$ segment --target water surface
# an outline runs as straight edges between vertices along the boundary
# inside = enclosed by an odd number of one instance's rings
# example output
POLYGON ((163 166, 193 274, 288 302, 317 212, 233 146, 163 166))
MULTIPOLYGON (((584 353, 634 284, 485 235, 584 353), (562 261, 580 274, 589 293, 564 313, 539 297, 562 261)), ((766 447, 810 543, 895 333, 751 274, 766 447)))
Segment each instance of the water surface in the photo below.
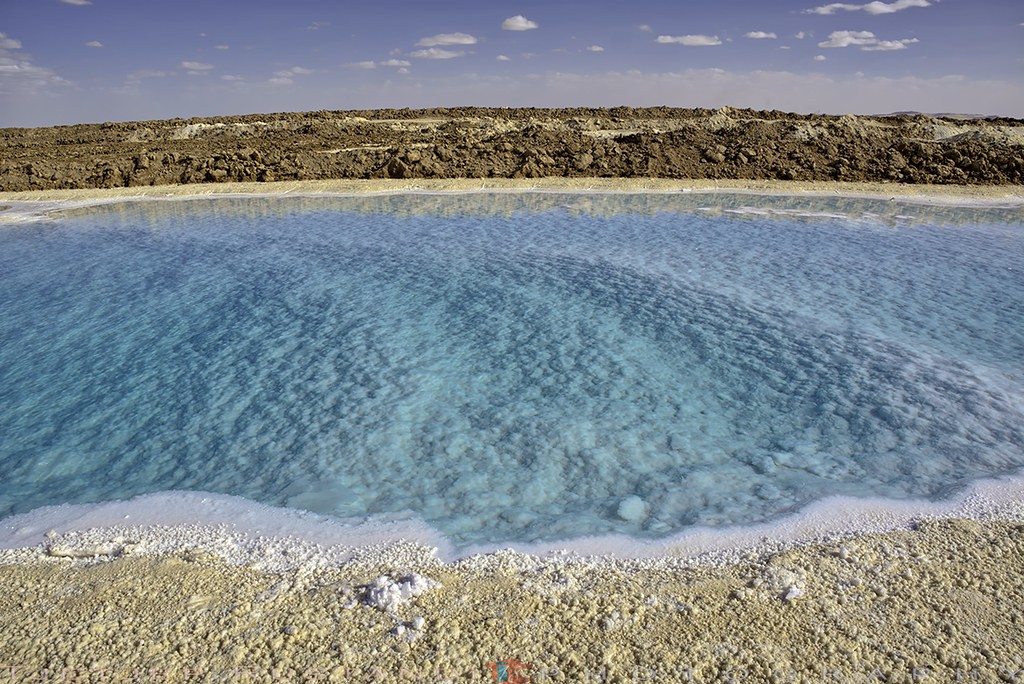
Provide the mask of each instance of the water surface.
POLYGON ((486 194, 309 199, 261 198, 134 203, 71 213, 60 221, 5 227, 0 240, 0 517, 55 503, 91 503, 168 490, 210 491, 342 517, 412 512, 460 544, 559 539, 612 532, 659 537, 691 526, 757 522, 785 514, 826 495, 941 498, 976 479, 1024 467, 1024 211, 917 206, 877 201, 669 195, 486 194))

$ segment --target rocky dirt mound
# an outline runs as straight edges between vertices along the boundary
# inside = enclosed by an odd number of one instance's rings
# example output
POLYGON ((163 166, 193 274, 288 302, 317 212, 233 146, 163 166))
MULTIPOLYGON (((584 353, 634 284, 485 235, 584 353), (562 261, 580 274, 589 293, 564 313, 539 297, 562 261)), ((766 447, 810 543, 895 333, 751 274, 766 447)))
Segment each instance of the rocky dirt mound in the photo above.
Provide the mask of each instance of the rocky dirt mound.
POLYGON ((647 177, 693 179, 887 181, 905 183, 1024 184, 1024 120, 963 120, 914 115, 875 117, 803 115, 771 111, 619 107, 608 109, 468 109, 334 111, 79 125, 32 129, 0 129, 0 191, 137 186, 206 182, 381 178, 647 177))

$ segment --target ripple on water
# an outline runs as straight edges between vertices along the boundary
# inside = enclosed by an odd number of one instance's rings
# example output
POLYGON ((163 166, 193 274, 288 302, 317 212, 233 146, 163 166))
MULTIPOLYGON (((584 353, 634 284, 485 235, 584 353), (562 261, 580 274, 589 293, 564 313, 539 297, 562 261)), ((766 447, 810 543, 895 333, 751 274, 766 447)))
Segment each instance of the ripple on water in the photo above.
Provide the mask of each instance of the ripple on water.
POLYGON ((488 198, 460 199, 458 212, 416 211, 416 197, 371 202, 262 200, 190 203, 190 208, 98 210, 52 223, 17 227, 0 235, 0 435, 0 514, 22 512, 44 504, 94 502, 165 490, 206 490, 343 517, 413 512, 460 544, 573 537, 613 533, 660 537, 691 526, 760 522, 827 496, 937 497, 980 477, 1012 471, 1024 465, 1024 252, 1018 223, 987 222, 977 208, 966 225, 907 225, 878 218, 878 203, 844 201, 842 216, 823 205, 815 216, 797 215, 778 197, 773 213, 695 212, 665 200, 656 211, 633 211, 626 196, 617 211, 587 213, 522 194, 501 214, 488 213, 488 198))

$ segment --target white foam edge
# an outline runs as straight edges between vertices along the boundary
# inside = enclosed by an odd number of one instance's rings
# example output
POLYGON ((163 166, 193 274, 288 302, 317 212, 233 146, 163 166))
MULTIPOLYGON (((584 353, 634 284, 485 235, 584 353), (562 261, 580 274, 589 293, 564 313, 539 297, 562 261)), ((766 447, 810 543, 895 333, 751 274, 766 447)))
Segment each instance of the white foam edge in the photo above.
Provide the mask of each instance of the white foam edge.
POLYGON ((178 553, 199 548, 230 563, 281 572, 301 568, 332 567, 356 561, 408 568, 451 562, 485 564, 495 554, 591 563, 608 562, 654 565, 724 565, 805 544, 913 528, 924 520, 953 519, 1024 521, 1024 472, 978 481, 956 495, 939 501, 832 496, 811 503, 796 513, 765 523, 726 527, 693 527, 671 536, 650 541, 617 534, 535 543, 480 544, 457 549, 443 534, 412 514, 345 520, 292 509, 270 507, 239 497, 198 492, 159 492, 121 501, 92 504, 48 506, 0 520, 0 563, 27 562, 51 558, 54 550, 82 560, 108 560, 123 553, 142 554, 178 553))

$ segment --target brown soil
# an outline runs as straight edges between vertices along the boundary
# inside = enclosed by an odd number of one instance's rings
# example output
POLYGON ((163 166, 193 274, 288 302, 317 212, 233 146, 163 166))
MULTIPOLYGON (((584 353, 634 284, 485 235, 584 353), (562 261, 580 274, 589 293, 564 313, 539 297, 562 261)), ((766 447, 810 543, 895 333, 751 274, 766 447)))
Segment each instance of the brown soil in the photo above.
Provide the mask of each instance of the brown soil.
POLYGON ((846 181, 952 184, 1024 184, 1024 120, 1006 119, 972 120, 912 115, 878 117, 803 115, 769 111, 621 107, 608 109, 490 109, 474 108, 293 113, 64 126, 34 129, 0 128, 0 191, 115 187, 218 182, 380 178, 512 178, 571 177, 846 181))

